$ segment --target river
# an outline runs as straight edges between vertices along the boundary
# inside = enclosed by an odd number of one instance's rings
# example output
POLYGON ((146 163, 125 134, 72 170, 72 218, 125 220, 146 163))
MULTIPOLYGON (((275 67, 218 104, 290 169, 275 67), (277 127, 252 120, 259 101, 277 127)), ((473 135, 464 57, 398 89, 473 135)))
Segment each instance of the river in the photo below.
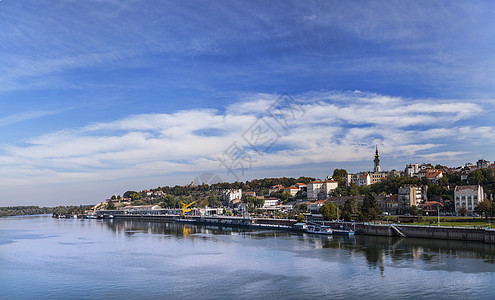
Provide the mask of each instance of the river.
POLYGON ((0 217, 0 298, 5 299, 250 299, 456 299, 495 299, 495 245, 456 241, 390 238, 367 236, 344 237, 340 236, 320 236, 286 231, 252 230, 198 226, 187 224, 161 223, 109 220, 53 219, 49 216, 0 217))

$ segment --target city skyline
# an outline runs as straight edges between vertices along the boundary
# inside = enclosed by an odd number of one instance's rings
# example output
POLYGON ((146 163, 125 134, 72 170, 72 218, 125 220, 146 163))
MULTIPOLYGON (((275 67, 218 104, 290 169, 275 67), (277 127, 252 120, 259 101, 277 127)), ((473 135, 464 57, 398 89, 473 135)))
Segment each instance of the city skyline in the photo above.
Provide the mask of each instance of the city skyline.
POLYGON ((0 189, 3 195, 0 206, 86 204, 96 203, 115 193, 167 185, 184 185, 203 173, 213 173, 228 181, 267 177, 304 176, 323 178, 336 168, 344 168, 351 172, 372 170, 375 145, 379 147, 382 170, 403 169, 406 164, 428 162, 456 166, 482 159, 495 161, 493 121, 495 82, 493 75, 495 36, 492 28, 495 24, 489 12, 494 8, 492 2, 418 1, 408 3, 341 1, 316 1, 305 3, 290 1, 191 2, 115 1, 58 2, 38 1, 14 2, 0 1, 1 48, 0 85, 0 189), (232 176, 221 162, 227 152, 236 147, 245 154, 243 174, 232 176), (270 129, 272 142, 261 148, 249 144, 253 128, 261 124, 270 129), (297 107, 296 113, 281 123, 274 111, 274 105, 284 98, 297 107))

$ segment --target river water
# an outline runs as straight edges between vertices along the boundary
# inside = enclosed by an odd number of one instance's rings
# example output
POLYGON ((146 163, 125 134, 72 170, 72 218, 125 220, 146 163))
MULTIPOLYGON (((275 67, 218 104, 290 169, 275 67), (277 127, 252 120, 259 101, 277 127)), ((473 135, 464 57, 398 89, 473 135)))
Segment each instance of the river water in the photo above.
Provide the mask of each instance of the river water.
POLYGON ((0 217, 0 299, 262 299, 436 299, 495 299, 495 245, 450 241, 359 236, 352 237, 322 236, 283 231, 251 230, 198 226, 186 224, 138 222, 111 220, 75 220, 53 219, 49 216, 0 217))

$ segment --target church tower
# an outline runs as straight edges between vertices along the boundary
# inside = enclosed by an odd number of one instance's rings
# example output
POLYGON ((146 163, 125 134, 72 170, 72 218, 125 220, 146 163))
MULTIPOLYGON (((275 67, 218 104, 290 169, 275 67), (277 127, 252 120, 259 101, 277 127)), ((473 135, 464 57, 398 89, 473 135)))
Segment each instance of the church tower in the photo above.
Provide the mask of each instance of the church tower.
POLYGON ((382 171, 380 169, 379 161, 380 162, 378 151, 378 149, 376 145, 376 149, 374 161, 374 172, 378 172, 382 171))

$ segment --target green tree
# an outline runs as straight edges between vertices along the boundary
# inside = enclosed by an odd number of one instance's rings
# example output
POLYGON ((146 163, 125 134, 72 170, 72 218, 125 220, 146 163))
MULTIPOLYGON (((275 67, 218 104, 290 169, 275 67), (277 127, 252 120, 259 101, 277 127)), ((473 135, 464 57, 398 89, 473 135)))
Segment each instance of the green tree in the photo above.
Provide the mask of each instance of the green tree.
POLYGON ((365 196, 363 201, 360 206, 359 215, 361 220, 375 220, 379 218, 379 214, 380 210, 379 209, 375 198, 373 194, 369 193, 368 192, 365 196))
POLYGON ((350 213, 348 212, 350 211, 343 211, 342 214, 342 219, 345 221, 351 221, 352 219, 352 217, 350 213))
POLYGON ((348 174, 346 170, 344 169, 335 169, 333 172, 332 179, 339 182, 339 185, 344 185, 347 180, 347 176, 348 174))
POLYGON ((422 211, 421 213, 421 209, 420 211, 417 207, 418 206, 412 205, 409 210, 409 213, 414 216, 421 215, 422 211))
POLYGON ((281 201, 285 203, 286 202, 292 197, 291 194, 283 190, 279 190, 281 191, 273 192, 270 195, 270 196, 281 200, 281 201))
POLYGON ((125 198, 131 198, 131 194, 136 193, 138 192, 134 191, 126 191, 123 196, 125 198))
POLYGON ((213 207, 215 207, 221 205, 220 197, 214 193, 213 192, 210 192, 209 196, 208 194, 208 201, 207 199, 208 205, 208 206, 213 207))
POLYGON ((479 203, 475 209, 475 210, 480 216, 484 216, 487 220, 491 214, 492 210, 492 205, 489 200, 485 198, 484 200, 479 203))
POLYGON ((462 216, 466 216, 468 212, 467 208, 465 206, 461 206, 463 207, 459 208, 458 213, 462 216))
POLYGON ((303 214, 301 212, 297 217, 297 222, 304 222, 305 220, 305 218, 303 214))
POLYGON ((330 220, 339 218, 338 217, 337 212, 337 208, 334 203, 330 202, 325 202, 320 209, 320 212, 325 220, 330 220))
POLYGON ((106 209, 109 210, 114 210, 115 208, 115 204, 113 202, 109 202, 108 204, 107 202, 106 209))
POLYGON ((357 207, 355 199, 351 198, 350 198, 346 200, 343 207, 343 211, 346 211, 350 213, 348 214, 353 214, 357 212, 357 207))
POLYGON ((252 204, 254 208, 260 208, 264 206, 264 199, 260 199, 256 197, 251 196, 247 196, 245 199, 245 200, 248 204, 252 204))

